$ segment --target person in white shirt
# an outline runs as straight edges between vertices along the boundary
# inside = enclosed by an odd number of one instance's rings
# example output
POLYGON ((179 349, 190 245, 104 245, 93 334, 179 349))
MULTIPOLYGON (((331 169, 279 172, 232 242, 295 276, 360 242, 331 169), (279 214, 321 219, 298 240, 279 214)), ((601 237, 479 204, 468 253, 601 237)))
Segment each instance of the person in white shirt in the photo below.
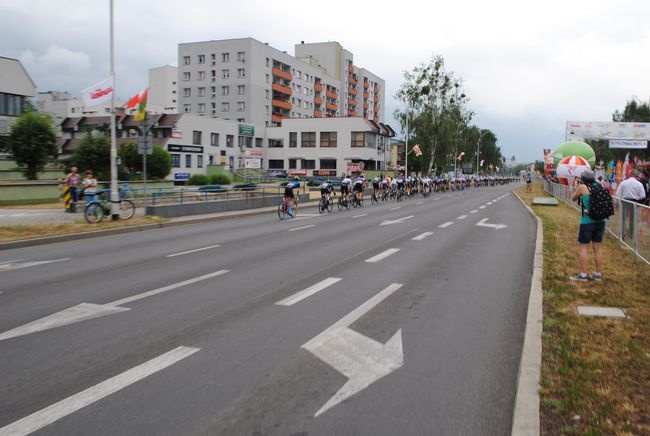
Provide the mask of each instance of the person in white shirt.
POLYGON ((86 177, 83 179, 82 184, 84 190, 83 192, 86 200, 86 204, 94 201, 98 201, 97 194, 96 196, 97 180, 94 178, 92 170, 86 170, 86 177))
POLYGON ((642 203, 645 199, 645 190, 642 183, 637 179, 638 175, 637 171, 633 169, 629 172, 629 177, 621 182, 617 187, 615 195, 621 199, 627 201, 622 201, 622 218, 624 223, 627 223, 623 236, 633 237, 635 228, 634 213, 635 203, 642 203))

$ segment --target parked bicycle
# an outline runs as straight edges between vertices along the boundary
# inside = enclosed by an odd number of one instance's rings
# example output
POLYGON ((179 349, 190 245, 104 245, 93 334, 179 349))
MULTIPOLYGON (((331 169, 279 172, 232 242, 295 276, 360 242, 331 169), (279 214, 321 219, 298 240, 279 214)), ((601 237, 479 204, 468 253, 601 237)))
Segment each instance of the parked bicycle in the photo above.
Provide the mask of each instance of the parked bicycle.
POLYGON ((135 204, 130 200, 121 198, 117 201, 106 200, 102 199, 98 201, 92 201, 85 207, 84 214, 85 220, 89 223, 99 223, 107 216, 111 215, 112 207, 111 209, 111 204, 117 204, 117 213, 120 219, 124 220, 131 219, 135 214, 135 204))

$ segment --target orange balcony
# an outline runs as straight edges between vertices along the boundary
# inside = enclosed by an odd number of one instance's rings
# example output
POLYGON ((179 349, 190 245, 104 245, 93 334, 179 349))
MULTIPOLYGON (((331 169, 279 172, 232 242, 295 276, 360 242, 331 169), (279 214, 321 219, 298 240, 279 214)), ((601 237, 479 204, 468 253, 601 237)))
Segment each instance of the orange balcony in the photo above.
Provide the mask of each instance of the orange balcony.
POLYGON ((357 105, 357 101, 354 99, 348 98, 347 102, 349 106, 355 106, 357 105))
POLYGON ((352 95, 356 96, 358 93, 358 91, 354 88, 350 87, 348 88, 348 92, 351 96, 352 95))
POLYGON ((380 112, 379 111, 379 107, 377 106, 373 106, 373 111, 376 113, 380 112))
POLYGON ((272 90, 285 95, 291 96, 292 94, 292 90, 290 87, 284 86, 278 83, 273 83, 272 86, 272 90))
POLYGON ((278 107, 283 109, 290 110, 292 109, 292 105, 290 102, 274 99, 272 99, 272 106, 274 107, 278 107))
POLYGON ((364 99, 368 100, 367 99, 369 98, 369 94, 368 92, 364 92, 363 95, 364 99))
POLYGON ((333 99, 337 99, 338 98, 338 94, 335 91, 329 90, 327 91, 326 92, 326 96, 333 99))
POLYGON ((322 111, 318 110, 314 110, 314 117, 320 118, 324 116, 323 115, 322 111))
POLYGON ((367 90, 369 87, 369 83, 368 81, 364 81, 363 87, 367 90))
POLYGON ((314 90, 318 92, 321 92, 323 88, 322 84, 320 83, 315 83, 314 86, 314 90))
POLYGON ((348 72, 352 73, 354 72, 354 68, 353 65, 349 64, 351 65, 348 65, 347 70, 348 72))
POLYGON ((378 96, 374 96, 373 101, 374 103, 378 103, 379 102, 379 98, 378 96))
POLYGON ((358 80, 352 76, 349 76, 348 80, 350 84, 356 85, 358 84, 358 80))
POLYGON ((292 75, 289 73, 284 71, 277 68, 272 68, 272 73, 274 76, 282 78, 288 81, 292 81, 292 75))
POLYGON ((363 108, 367 110, 369 108, 369 104, 366 102, 363 103, 363 108))
POLYGON ((272 121, 275 122, 281 122, 282 120, 282 116, 278 114, 273 114, 272 117, 272 121))
POLYGON ((357 116, 357 112, 353 110, 348 110, 347 114, 349 114, 347 115, 351 117, 355 117, 357 116))
POLYGON ((318 105, 322 104, 322 98, 318 96, 315 96, 314 99, 314 104, 318 105))
POLYGON ((333 111, 335 111, 337 110, 337 106, 334 104, 330 103, 326 103, 326 109, 333 111))

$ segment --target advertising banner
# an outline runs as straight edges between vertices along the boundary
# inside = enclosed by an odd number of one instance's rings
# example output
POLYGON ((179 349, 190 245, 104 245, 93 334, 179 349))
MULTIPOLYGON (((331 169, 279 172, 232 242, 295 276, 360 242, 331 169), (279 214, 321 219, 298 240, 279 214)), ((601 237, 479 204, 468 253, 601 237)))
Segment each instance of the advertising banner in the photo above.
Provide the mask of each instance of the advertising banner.
POLYGON ((642 149, 646 149, 648 145, 648 141, 640 140, 609 140, 609 148, 621 148, 642 149))
POLYGON ((650 123, 634 122, 591 122, 569 121, 566 126, 566 141, 580 138, 587 139, 620 140, 624 139, 631 140, 643 140, 647 141, 650 137, 650 123))
POLYGON ((261 159, 253 158, 248 158, 246 159, 245 160, 245 168, 252 169, 261 169, 261 159))

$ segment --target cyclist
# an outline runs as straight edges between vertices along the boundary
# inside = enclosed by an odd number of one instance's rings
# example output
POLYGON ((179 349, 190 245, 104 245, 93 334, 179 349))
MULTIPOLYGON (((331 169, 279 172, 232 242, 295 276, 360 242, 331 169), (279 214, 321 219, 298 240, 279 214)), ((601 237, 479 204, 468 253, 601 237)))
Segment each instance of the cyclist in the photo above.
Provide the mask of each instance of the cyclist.
POLYGON ((380 195, 381 181, 381 177, 377 176, 372 179, 373 195, 375 199, 376 201, 380 195))
POLYGON ((354 180, 353 189, 354 193, 358 203, 361 204, 361 203, 363 199, 363 193, 365 180, 362 173, 354 180))
POLYGON ((399 191, 401 196, 402 195, 404 194, 405 181, 404 177, 402 173, 400 173, 397 178, 396 181, 396 186, 398 193, 399 191))
POLYGON ((344 202, 348 200, 348 196, 350 192, 350 187, 352 183, 352 182, 351 178, 344 173, 342 177, 341 184, 341 198, 344 202))
POLYGON ((331 197, 336 195, 332 182, 329 178, 328 180, 322 183, 320 187, 321 195, 322 198, 327 197, 327 202, 331 201, 331 197))
POLYGON ((289 208, 287 213, 292 217, 294 216, 295 200, 294 189, 300 188, 300 179, 298 176, 294 176, 293 180, 290 181, 285 187, 285 191, 284 196, 286 200, 290 201, 289 208))

